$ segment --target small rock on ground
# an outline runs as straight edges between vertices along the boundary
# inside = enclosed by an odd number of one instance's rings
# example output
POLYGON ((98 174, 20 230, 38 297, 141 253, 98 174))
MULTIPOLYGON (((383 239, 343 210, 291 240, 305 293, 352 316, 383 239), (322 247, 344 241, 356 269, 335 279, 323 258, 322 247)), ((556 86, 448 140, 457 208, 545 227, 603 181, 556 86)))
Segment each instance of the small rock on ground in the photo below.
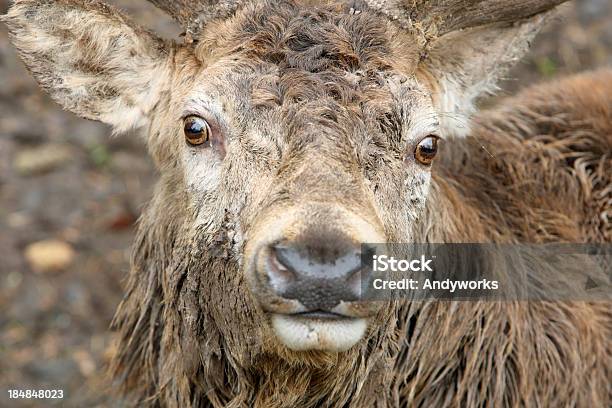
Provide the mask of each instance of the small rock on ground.
POLYGON ((25 252, 25 257, 31 267, 35 272, 42 273, 57 272, 62 271, 72 264, 75 257, 75 251, 68 243, 56 240, 47 240, 34 243, 26 247, 25 252))
POLYGON ((49 144, 24 150, 17 154, 14 162, 14 166, 18 173, 22 175, 30 175, 48 172, 58 168, 70 162, 72 155, 72 151, 69 147, 58 144, 49 144))

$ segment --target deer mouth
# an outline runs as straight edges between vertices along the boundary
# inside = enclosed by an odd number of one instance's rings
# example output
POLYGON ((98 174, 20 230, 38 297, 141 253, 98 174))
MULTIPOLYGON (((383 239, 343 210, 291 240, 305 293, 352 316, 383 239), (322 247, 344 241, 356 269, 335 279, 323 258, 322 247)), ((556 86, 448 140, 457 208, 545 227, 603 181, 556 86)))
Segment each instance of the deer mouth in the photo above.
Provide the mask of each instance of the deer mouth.
POLYGON ((297 318, 314 319, 328 321, 332 321, 344 319, 349 319, 353 318, 353 317, 338 313, 322 310, 317 310, 313 311, 309 311, 294 313, 289 315, 297 318))

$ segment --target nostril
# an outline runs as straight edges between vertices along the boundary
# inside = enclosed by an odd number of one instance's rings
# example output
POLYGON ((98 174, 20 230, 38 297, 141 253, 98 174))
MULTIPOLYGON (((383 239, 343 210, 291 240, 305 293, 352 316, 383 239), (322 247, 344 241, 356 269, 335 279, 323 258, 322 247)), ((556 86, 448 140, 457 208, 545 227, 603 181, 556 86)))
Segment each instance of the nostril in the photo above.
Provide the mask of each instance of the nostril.
POLYGON ((270 247, 270 252, 273 257, 280 267, 282 267, 287 270, 295 270, 296 265, 293 264, 296 263, 295 255, 295 250, 289 246, 282 244, 278 244, 270 247))
POLYGON ((283 257, 279 246, 272 246, 268 248, 266 260, 266 269, 270 283, 277 292, 282 292, 292 281, 296 280, 297 276, 292 267, 283 257))

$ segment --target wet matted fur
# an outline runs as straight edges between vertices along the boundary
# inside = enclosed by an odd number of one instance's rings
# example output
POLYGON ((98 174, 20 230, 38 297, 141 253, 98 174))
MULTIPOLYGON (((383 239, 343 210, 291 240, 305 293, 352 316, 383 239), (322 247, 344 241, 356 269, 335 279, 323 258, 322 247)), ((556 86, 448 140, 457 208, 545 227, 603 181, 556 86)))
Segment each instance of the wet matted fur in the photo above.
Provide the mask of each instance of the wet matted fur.
MULTIPOLYGON (((524 52, 541 19, 537 16, 520 24, 488 25, 421 42, 377 13, 347 14, 345 2, 308 0, 251 2, 229 19, 210 21, 194 43, 168 44, 130 22, 122 13, 95 0, 18 0, 5 19, 13 40, 33 75, 60 104, 82 116, 111 124, 116 131, 146 126, 148 147, 162 175, 154 196, 140 221, 126 294, 113 325, 120 335, 112 368, 113 378, 136 405, 209 407, 428 406, 609 406, 610 398, 612 316, 609 303, 559 302, 398 302, 386 304, 374 317, 363 340, 346 352, 290 351, 270 334, 269 321, 246 282, 244 249, 261 231, 261 220, 285 216, 284 210, 316 198, 320 202, 340 204, 376 224, 388 241, 445 242, 610 242, 612 73, 602 71, 531 89, 478 116, 470 129, 465 121, 477 96, 494 88, 496 78, 524 52), (196 150, 185 146, 179 116, 207 105, 229 139, 225 150, 196 150), (410 156, 417 130, 439 132, 445 139, 441 153, 432 170, 419 167, 410 156)), ((312 210, 307 217, 322 217, 312 210)))

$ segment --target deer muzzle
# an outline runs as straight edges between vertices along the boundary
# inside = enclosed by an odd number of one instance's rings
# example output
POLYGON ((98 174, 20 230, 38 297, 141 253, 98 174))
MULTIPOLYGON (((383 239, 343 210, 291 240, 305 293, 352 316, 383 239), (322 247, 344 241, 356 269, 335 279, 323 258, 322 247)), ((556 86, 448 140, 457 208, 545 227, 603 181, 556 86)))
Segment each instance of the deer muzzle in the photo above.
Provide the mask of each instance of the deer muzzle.
POLYGON ((361 299, 362 282, 368 279, 370 271, 361 264, 361 244, 368 242, 383 242, 382 236, 373 225, 364 218, 335 205, 315 204, 298 210, 287 210, 275 212, 261 223, 246 249, 247 275, 251 290, 264 312, 269 316, 273 332, 281 343, 293 350, 319 350, 336 352, 345 350, 356 344, 363 336, 368 326, 368 320, 378 311, 379 305, 361 299))

